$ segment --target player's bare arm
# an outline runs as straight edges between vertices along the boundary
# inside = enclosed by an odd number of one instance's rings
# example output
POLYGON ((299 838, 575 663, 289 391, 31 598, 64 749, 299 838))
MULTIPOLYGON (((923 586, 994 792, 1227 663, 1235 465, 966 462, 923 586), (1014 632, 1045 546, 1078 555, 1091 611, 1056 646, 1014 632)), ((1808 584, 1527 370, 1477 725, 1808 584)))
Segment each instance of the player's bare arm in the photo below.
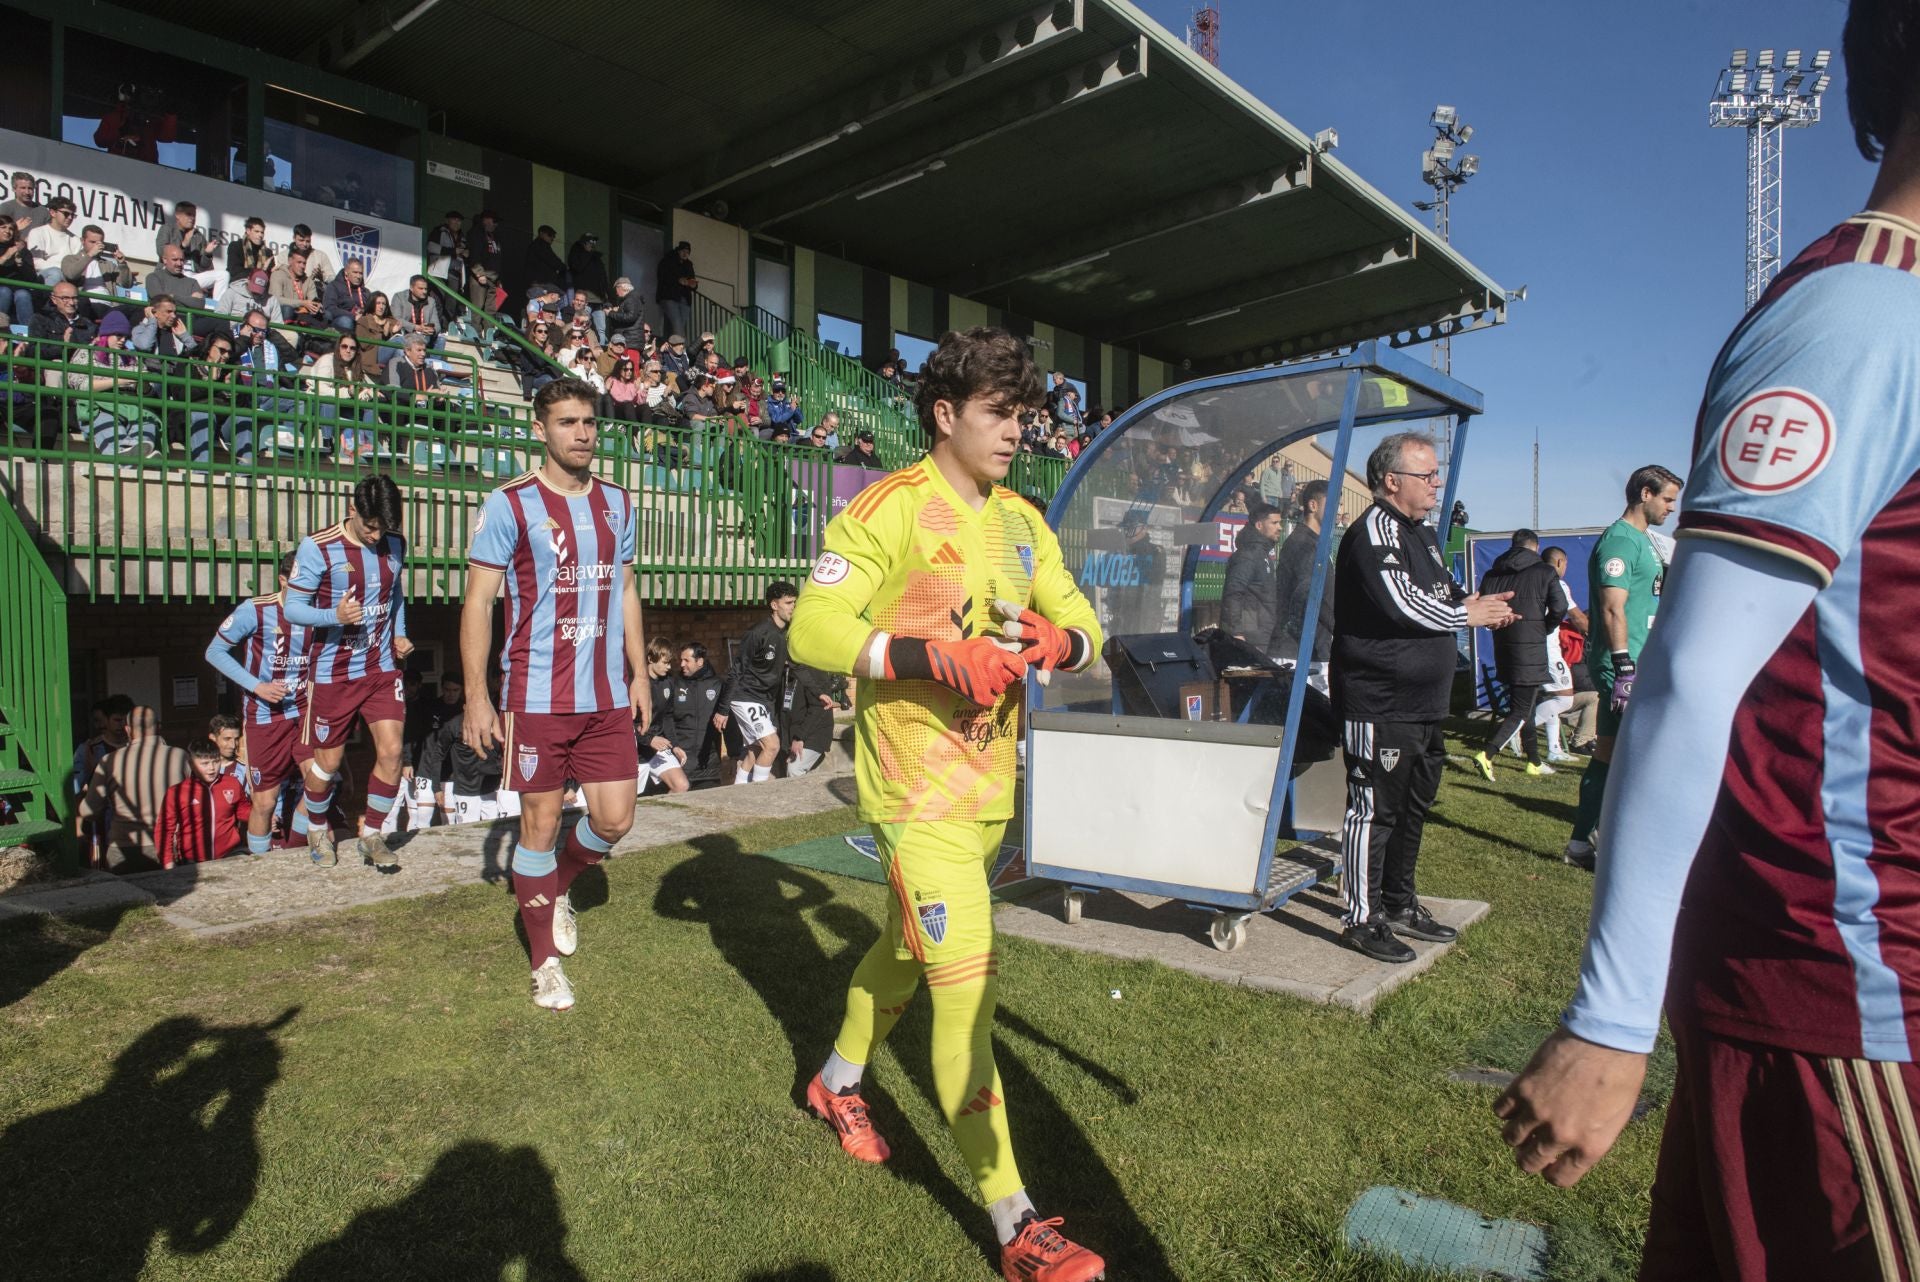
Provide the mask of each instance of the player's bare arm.
POLYGON ((1609 652, 1618 653, 1627 651, 1629 647, 1629 631, 1626 613, 1628 594, 1625 589, 1603 585, 1600 590, 1602 638, 1609 652))
POLYGON ((503 581, 502 571, 470 565, 466 592, 461 613, 460 650, 466 693, 462 739, 482 759, 489 757, 494 746, 505 742, 488 694, 487 667, 492 645, 492 610, 503 581))
POLYGON ((625 654, 631 675, 629 688, 630 702, 635 723, 644 728, 652 723, 651 683, 648 676, 645 641, 642 634, 643 612, 633 568, 627 565, 622 572, 623 583, 622 600, 625 654))

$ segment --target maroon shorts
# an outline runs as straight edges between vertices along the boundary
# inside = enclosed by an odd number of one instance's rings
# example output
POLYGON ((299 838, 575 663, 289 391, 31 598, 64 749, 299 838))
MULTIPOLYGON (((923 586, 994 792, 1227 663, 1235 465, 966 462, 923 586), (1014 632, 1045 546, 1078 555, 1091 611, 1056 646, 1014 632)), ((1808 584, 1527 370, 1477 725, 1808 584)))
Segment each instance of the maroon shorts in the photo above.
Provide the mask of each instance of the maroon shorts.
POLYGON ((1912 1115, 1920 1109, 1920 1072, 1914 1065, 1826 1058, 1710 1035, 1680 1019, 1672 1023, 1678 1055, 1678 1075, 1659 1155, 1639 1282, 1801 1280, 1915 1282, 1920 1265, 1902 1246, 1902 1220, 1919 1216, 1920 1145, 1912 1115))
POLYGON ((504 713, 505 758, 501 787, 515 792, 534 793, 560 791, 568 779, 583 784, 637 780, 639 765, 632 709, 621 708, 581 714, 545 714, 513 712, 504 713))
POLYGON ((329 683, 314 682, 310 687, 307 710, 302 722, 304 743, 314 749, 338 747, 345 743, 357 715, 369 726, 384 721, 404 722, 404 677, 397 670, 329 683))
POLYGON ((306 761, 311 759, 312 749, 303 743, 302 718, 277 719, 267 723, 247 723, 244 728, 245 769, 242 778, 248 790, 254 792, 277 788, 288 779, 297 777, 303 772, 306 761))

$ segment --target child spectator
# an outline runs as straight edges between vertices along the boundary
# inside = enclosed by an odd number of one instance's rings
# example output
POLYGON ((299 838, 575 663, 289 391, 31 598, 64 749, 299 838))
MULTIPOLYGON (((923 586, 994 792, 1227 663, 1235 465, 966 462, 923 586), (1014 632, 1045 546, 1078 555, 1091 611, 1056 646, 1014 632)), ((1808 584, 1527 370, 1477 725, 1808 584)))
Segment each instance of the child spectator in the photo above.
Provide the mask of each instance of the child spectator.
POLYGON ((171 786, 165 795, 158 832, 159 859, 162 869, 170 869, 180 862, 201 862, 224 857, 244 847, 250 803, 246 788, 236 777, 224 771, 221 752, 212 740, 202 739, 188 748, 192 769, 189 777, 171 786))

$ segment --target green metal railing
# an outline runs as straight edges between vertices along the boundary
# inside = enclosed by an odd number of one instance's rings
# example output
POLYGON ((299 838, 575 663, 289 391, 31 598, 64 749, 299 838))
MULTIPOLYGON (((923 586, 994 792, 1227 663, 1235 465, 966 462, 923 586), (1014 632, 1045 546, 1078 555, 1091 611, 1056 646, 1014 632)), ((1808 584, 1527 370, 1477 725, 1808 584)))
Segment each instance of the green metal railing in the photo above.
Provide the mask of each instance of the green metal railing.
POLYGON ((430 289, 436 291, 442 298, 458 305, 460 312, 468 316, 483 339, 493 342, 505 341, 537 360, 558 376, 569 372, 541 347, 513 326, 473 304, 438 278, 427 275, 427 279, 430 289))
MULTIPOLYGON (((76 589, 93 600, 228 599, 272 582, 272 564, 302 535, 337 521, 352 486, 369 466, 393 475, 402 488, 410 549, 408 593, 421 602, 460 599, 468 534, 487 492, 540 461, 525 406, 454 397, 332 386, 284 376, 255 386, 217 377, 202 363, 146 357, 123 367, 92 349, 47 344, 54 355, 15 357, 6 436, 0 458, 13 499, 69 564, 76 589)), ((807 571, 827 519, 853 495, 836 492, 836 468, 821 450, 762 442, 736 420, 714 419, 683 428, 604 420, 598 475, 635 493, 639 518, 639 568, 649 599, 701 604, 756 600, 766 581, 807 571)))
POLYGON ((12 507, 0 505, 0 579, 7 586, 0 594, 0 793, 15 801, 14 823, 0 827, 0 845, 64 841, 69 792, 65 785, 70 763, 70 683, 66 594, 12 507))

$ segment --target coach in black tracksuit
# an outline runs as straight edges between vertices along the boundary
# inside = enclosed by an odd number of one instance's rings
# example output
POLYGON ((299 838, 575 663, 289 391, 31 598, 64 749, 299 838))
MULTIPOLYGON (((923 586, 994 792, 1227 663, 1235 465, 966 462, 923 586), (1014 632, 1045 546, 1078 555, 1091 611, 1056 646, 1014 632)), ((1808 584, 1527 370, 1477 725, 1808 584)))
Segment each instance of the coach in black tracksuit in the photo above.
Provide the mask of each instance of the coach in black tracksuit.
POLYGON ((1445 942, 1457 935, 1420 905, 1415 890, 1415 869, 1425 818, 1436 793, 1445 757, 1442 729, 1456 662, 1455 632, 1469 626, 1503 626, 1512 616, 1504 598, 1468 597, 1450 575, 1434 532, 1424 521, 1441 497, 1434 439, 1421 433, 1398 433, 1383 440, 1368 460, 1368 479, 1376 501, 1344 535, 1335 568, 1335 635, 1331 667, 1333 704, 1342 725, 1348 780, 1347 812, 1342 835, 1345 942, 1378 961, 1411 962, 1416 953, 1396 936, 1445 942))
POLYGON ((1540 556, 1538 535, 1528 528, 1514 532, 1510 548, 1495 561, 1481 581, 1482 594, 1511 593, 1510 605, 1516 617, 1514 623, 1492 634, 1497 674, 1507 693, 1509 708, 1476 760, 1491 781, 1491 758, 1518 730, 1527 761, 1536 767, 1542 763, 1533 711, 1541 689, 1550 679, 1546 639, 1557 628, 1571 606, 1558 575, 1540 556))

